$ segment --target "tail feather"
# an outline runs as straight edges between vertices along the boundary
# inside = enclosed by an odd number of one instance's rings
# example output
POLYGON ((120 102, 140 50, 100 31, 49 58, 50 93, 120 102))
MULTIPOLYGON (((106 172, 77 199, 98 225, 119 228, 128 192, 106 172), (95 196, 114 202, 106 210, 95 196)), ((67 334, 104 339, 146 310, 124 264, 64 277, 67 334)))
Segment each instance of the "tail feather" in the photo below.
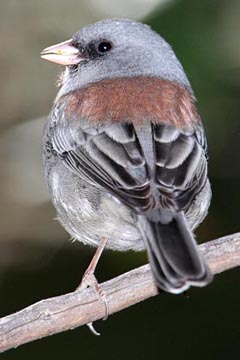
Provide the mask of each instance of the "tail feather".
POLYGON ((156 283, 159 288, 172 293, 180 293, 188 289, 191 285, 198 286, 203 286, 208 284, 212 278, 209 268, 199 252, 193 235, 188 226, 187 222, 183 213, 171 213, 167 222, 162 223, 160 214, 150 218, 139 216, 139 224, 146 246, 151 267, 156 283))

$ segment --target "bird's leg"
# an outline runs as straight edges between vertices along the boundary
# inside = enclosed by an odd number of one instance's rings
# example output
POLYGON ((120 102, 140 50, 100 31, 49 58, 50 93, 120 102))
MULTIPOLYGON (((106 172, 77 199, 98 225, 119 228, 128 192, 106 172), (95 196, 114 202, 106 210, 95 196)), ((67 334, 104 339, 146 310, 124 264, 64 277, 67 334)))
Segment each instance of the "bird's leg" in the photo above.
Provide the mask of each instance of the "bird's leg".
POLYGON ((95 273, 96 268, 103 251, 107 243, 107 238, 103 237, 102 237, 100 241, 99 245, 90 263, 83 276, 83 278, 81 283, 79 286, 81 287, 83 282, 84 282, 95 273))
MULTIPOLYGON (((109 314, 108 307, 107 297, 104 291, 99 284, 95 276, 95 270, 102 253, 105 247, 107 242, 107 238, 103 237, 100 241, 99 245, 90 263, 83 276, 82 280, 80 284, 77 288, 76 290, 79 289, 83 288, 92 287, 96 292, 98 296, 99 296, 105 307, 105 315, 103 319, 103 321, 107 319, 109 314)), ((92 324, 88 324, 89 329, 94 332, 95 335, 100 335, 95 330, 93 331, 92 328, 92 324)))

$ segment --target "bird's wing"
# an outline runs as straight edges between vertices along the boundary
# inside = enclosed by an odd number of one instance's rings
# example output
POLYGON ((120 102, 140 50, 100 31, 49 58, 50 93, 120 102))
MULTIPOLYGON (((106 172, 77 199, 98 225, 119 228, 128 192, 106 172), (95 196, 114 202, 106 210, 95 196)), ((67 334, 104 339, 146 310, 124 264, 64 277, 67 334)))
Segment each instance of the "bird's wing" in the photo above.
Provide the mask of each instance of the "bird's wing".
POLYGON ((207 181, 207 146, 203 128, 200 122, 194 129, 182 131, 174 127, 167 125, 154 127, 153 133, 155 152, 155 181, 160 193, 160 202, 162 207, 177 211, 188 209, 196 195, 201 192, 207 181))
POLYGON ((55 153, 74 173, 97 186, 101 186, 114 195, 128 206, 139 213, 143 213, 153 207, 154 199, 150 190, 150 179, 146 163, 133 127, 131 124, 115 124, 96 127, 90 125, 88 121, 81 119, 74 123, 68 121, 64 112, 60 115, 58 111, 56 122, 51 114, 51 124, 48 130, 52 148, 55 153), (57 126, 54 125, 57 121, 57 126))
POLYGON ((200 126, 194 130, 184 132, 168 125, 150 125, 150 140, 148 145, 153 153, 155 168, 150 170, 144 151, 144 145, 132 123, 117 123, 94 126, 88 121, 83 119, 73 122, 67 119, 64 111, 58 113, 54 122, 54 110, 51 116, 50 136, 53 150, 73 172, 86 180, 104 188, 138 213, 145 213, 154 208, 156 201, 156 194, 153 195, 152 184, 158 189, 161 207, 176 211, 186 210, 194 196, 201 190, 206 179, 206 173, 205 140, 200 126))

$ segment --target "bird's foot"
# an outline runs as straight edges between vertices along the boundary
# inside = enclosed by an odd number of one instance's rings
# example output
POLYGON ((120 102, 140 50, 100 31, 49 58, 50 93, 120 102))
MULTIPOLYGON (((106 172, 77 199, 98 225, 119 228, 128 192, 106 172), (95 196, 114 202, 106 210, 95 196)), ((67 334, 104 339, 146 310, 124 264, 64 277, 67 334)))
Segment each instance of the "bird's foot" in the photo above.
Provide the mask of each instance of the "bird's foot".
MULTIPOLYGON (((108 301, 107 296, 105 292, 100 285, 97 280, 94 273, 95 273, 96 267, 107 242, 107 238, 102 238, 98 247, 87 269, 84 274, 81 282, 77 289, 88 288, 90 287, 94 289, 94 290, 104 305, 105 309, 105 315, 103 319, 104 320, 108 319, 109 314, 108 301)), ((94 328, 92 323, 88 323, 90 324, 87 324, 90 330, 96 335, 101 335, 94 328)))

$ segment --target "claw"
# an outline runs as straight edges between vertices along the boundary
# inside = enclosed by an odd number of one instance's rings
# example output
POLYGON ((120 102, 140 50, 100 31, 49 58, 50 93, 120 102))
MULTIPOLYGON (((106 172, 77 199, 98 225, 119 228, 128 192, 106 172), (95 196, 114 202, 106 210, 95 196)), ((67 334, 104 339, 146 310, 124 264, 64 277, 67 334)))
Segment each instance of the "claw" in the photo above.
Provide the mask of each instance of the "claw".
POLYGON ((95 330, 95 329, 92 322, 91 322, 87 324, 86 324, 91 332, 96 336, 100 336, 101 334, 95 330))

